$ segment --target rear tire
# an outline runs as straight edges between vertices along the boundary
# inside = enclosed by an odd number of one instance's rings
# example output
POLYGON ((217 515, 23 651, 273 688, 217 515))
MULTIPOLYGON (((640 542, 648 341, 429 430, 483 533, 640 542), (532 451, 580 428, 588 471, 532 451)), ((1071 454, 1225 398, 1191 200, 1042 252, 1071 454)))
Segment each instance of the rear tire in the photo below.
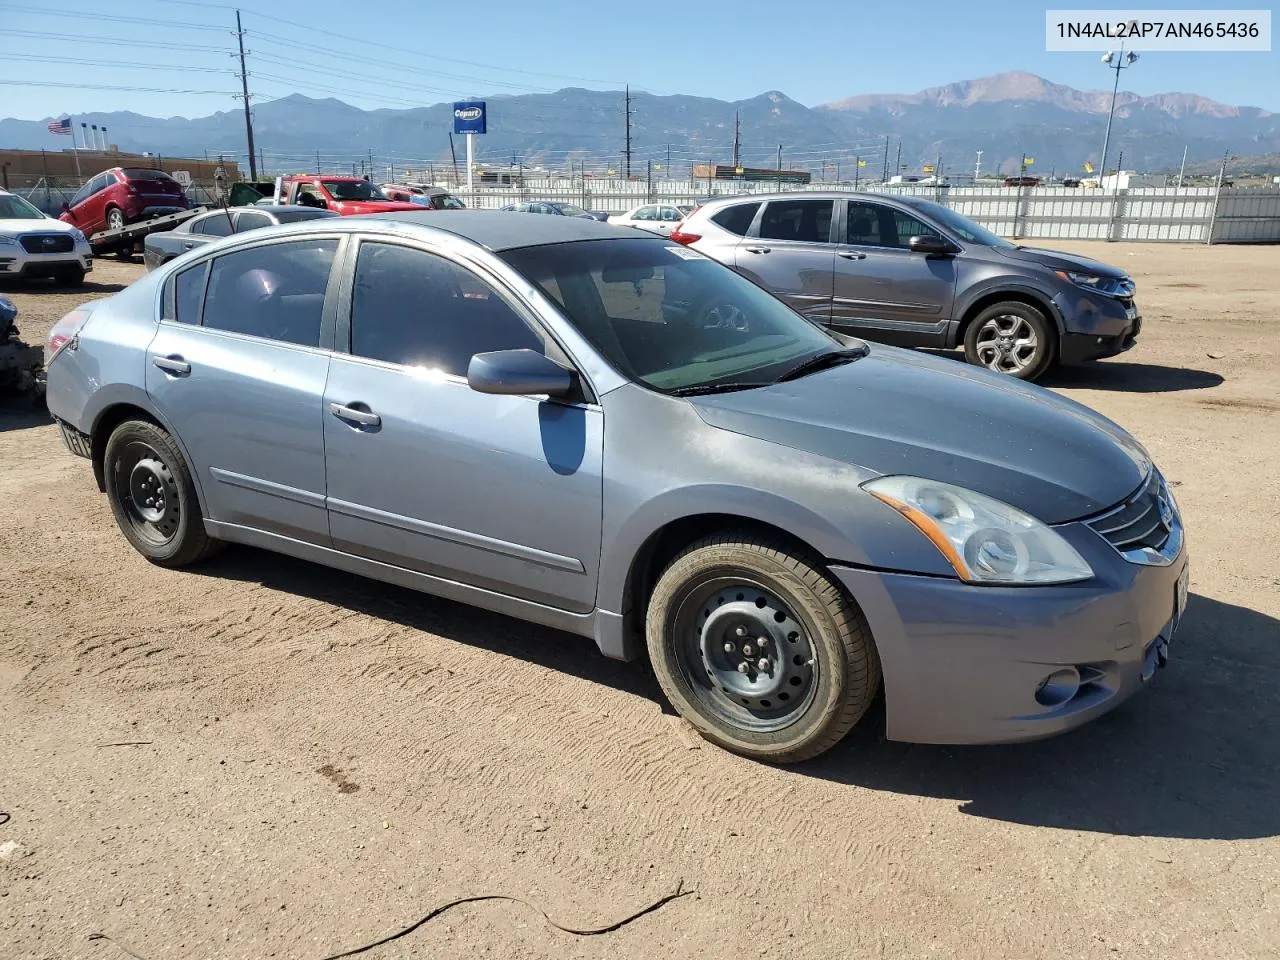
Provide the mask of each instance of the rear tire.
POLYGON ((679 554, 661 575, 650 599, 646 619, 646 639, 655 675, 671 703, 706 739, 736 753, 767 762, 788 763, 809 759, 829 749, 857 724, 874 700, 881 678, 881 665, 864 616, 815 558, 788 545, 744 532, 708 536, 679 554))
POLYGON ((111 207, 107 209, 106 218, 106 230, 117 230, 122 229, 127 224, 122 210, 115 207, 111 207))
POLYGON ((988 306, 971 321, 965 331, 964 346, 967 362, 1022 380, 1035 381, 1050 368, 1057 353, 1057 332, 1041 310, 1022 301, 1005 301, 988 306))
POLYGON ((207 534, 191 473, 172 437, 160 427, 147 421, 133 420, 119 424, 108 439, 104 457, 104 475, 106 491, 115 518, 124 536, 136 550, 153 563, 170 568, 184 567, 206 558, 223 545, 207 534))

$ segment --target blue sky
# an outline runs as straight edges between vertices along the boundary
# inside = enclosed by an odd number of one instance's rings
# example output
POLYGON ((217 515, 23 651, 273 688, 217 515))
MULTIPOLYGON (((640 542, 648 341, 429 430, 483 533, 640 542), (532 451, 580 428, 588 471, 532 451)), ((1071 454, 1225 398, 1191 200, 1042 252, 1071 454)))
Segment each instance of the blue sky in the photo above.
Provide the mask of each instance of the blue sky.
MULTIPOLYGON (((408 0, 309 0, 286 4, 247 0, 241 5, 251 69, 250 90, 259 101, 298 92, 320 97, 335 96, 362 108, 415 106, 470 95, 548 91, 566 86, 639 89, 741 99, 775 88, 810 106, 859 93, 904 92, 1010 70, 1025 70, 1078 88, 1107 88, 1112 77, 1094 54, 1044 52, 1044 6, 999 1, 973 5, 936 2, 862 4, 848 0, 786 4, 771 0, 740 0, 733 4, 688 4, 670 0, 611 6, 579 0, 489 0, 436 7, 408 0)), ((196 0, 0 0, 0 115, 31 119, 84 111, 128 109, 144 114, 196 116, 235 108, 234 6, 196 0)), ((1121 87, 1143 94, 1178 91, 1280 112, 1280 61, 1275 53, 1152 53, 1123 75, 1121 87)))

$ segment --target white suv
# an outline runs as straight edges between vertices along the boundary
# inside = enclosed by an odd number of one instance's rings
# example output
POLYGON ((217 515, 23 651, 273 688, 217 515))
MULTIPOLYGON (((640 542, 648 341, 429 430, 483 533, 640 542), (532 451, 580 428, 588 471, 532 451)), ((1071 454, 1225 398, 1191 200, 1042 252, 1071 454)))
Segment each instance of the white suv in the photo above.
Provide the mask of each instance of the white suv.
POLYGON ((0 188, 0 278, 17 277, 53 277, 59 284, 78 285, 92 269, 92 251, 83 233, 74 226, 47 216, 23 198, 0 188))

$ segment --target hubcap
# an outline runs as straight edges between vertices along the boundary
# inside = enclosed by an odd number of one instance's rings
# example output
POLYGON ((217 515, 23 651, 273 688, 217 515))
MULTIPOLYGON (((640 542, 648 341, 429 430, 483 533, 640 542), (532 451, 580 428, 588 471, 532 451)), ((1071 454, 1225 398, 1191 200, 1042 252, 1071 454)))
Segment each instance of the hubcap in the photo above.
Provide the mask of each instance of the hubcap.
POLYGON ((156 545, 162 545, 170 541, 177 533, 181 514, 178 487, 171 471, 158 452, 140 440, 127 445, 115 463, 117 482, 116 497, 129 524, 140 537, 156 545))
POLYGON ((772 731, 798 720, 813 699, 817 664, 807 630, 772 592, 753 582, 728 578, 698 587, 681 606, 678 621, 683 665, 694 694, 710 710, 733 725, 756 731, 772 731))
POLYGON ((1013 315, 1002 315, 986 320, 979 329, 976 345, 976 353, 980 362, 992 370, 1005 373, 1017 373, 1023 371, 1033 364, 1038 353, 1038 339, 1032 326, 1025 318, 1013 315))

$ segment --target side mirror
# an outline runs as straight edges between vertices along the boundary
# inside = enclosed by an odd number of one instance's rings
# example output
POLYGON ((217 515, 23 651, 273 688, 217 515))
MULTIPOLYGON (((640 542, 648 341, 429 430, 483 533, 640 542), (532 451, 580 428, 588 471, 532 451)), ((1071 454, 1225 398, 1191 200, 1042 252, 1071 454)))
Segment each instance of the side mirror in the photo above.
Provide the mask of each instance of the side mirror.
POLYGON ((324 209, 328 209, 328 203, 324 198, 319 198, 316 204, 319 208, 324 209))
POLYGON ((568 395, 574 389, 574 374, 554 360, 530 349, 514 349, 475 354, 469 362, 467 378, 470 388, 481 393, 504 395, 545 395, 557 397, 568 395))
POLYGON ((950 244, 940 237, 928 235, 917 235, 909 237, 908 247, 913 252, 929 255, 945 255, 954 252, 950 244))

